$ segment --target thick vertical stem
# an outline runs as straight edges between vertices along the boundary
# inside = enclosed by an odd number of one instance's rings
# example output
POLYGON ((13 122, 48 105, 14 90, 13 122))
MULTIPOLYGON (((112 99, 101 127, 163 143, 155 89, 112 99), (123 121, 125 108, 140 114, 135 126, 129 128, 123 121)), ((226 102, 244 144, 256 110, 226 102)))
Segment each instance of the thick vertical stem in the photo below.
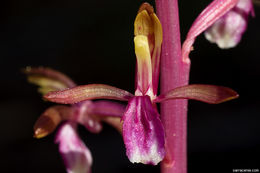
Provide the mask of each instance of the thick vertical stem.
MULTIPOLYGON (((179 25, 178 4, 178 0, 156 0, 156 7, 158 16, 162 24, 163 32, 163 39, 161 61, 161 94, 171 89, 188 84, 190 63, 188 62, 183 62, 181 56, 181 46, 179 25)), ((166 156, 161 165, 161 173, 187 173, 187 100, 175 100, 173 101, 167 101, 161 104, 161 111, 162 121, 165 129, 166 141, 166 156)))

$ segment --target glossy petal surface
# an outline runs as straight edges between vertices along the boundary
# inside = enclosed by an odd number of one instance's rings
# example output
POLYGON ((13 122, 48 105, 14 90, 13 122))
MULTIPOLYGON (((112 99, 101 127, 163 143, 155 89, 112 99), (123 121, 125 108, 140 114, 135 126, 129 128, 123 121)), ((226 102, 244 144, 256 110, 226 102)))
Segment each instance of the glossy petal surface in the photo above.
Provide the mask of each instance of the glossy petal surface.
POLYGON ((123 118, 123 135, 124 141, 126 148, 127 155, 130 161, 134 163, 138 163, 151 164, 155 165, 159 163, 163 159, 165 154, 164 145, 164 132, 162 124, 159 118, 159 114, 157 112, 154 108, 149 97, 150 96, 137 96, 130 99, 129 103, 123 118))
POLYGON ((75 124, 71 123, 65 123, 60 129, 56 137, 56 141, 59 145, 59 151, 62 156, 68 173, 90 173, 91 169, 92 162, 92 158, 91 154, 89 150, 81 140, 77 134, 75 124))

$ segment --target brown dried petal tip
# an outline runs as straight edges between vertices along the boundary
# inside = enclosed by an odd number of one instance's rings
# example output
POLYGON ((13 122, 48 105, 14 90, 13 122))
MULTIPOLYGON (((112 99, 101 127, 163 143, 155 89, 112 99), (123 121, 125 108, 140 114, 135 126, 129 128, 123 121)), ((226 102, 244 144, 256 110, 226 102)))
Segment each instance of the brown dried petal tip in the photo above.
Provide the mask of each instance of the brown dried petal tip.
POLYGON ((154 9, 149 3, 145 2, 146 3, 143 3, 140 7, 138 11, 138 13, 143 12, 141 11, 145 10, 150 14, 154 13, 154 9))

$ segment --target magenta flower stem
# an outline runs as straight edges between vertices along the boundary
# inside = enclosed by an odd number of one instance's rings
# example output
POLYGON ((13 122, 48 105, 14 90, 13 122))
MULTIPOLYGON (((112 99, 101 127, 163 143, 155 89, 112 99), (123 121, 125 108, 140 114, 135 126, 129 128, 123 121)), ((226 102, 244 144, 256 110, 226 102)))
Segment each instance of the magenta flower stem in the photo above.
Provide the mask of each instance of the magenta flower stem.
MULTIPOLYGON (((164 93, 170 90, 180 86, 187 85, 189 81, 190 62, 184 62, 182 59, 181 51, 180 30, 179 25, 178 2, 177 0, 156 0, 156 9, 157 13, 162 25, 163 31, 163 40, 161 56, 161 93, 164 93)), ((166 156, 161 165, 161 173, 187 173, 187 100, 175 100, 173 101, 167 101, 161 104, 161 115, 163 126, 164 124, 166 139, 166 156)))

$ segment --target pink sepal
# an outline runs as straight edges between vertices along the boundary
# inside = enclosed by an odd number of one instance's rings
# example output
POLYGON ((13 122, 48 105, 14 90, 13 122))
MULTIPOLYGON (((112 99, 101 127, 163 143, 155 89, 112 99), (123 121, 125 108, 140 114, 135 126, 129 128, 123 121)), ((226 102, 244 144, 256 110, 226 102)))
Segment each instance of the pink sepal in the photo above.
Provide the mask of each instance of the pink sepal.
POLYGON ((91 84, 87 85, 83 85, 61 91, 56 91, 50 92, 44 96, 44 98, 50 101, 58 103, 68 104, 72 104, 80 102, 85 100, 98 99, 112 99, 117 100, 126 101, 133 96, 132 94, 126 91, 112 86, 101 84, 91 84))
POLYGON ((200 101, 205 102, 211 104, 217 104, 233 99, 237 98, 239 95, 233 90, 229 88, 220 86, 210 85, 196 84, 192 84, 194 85, 188 85, 179 87, 169 91, 168 92, 157 97, 154 101, 155 102, 161 102, 165 100, 174 99, 191 99, 200 101))

